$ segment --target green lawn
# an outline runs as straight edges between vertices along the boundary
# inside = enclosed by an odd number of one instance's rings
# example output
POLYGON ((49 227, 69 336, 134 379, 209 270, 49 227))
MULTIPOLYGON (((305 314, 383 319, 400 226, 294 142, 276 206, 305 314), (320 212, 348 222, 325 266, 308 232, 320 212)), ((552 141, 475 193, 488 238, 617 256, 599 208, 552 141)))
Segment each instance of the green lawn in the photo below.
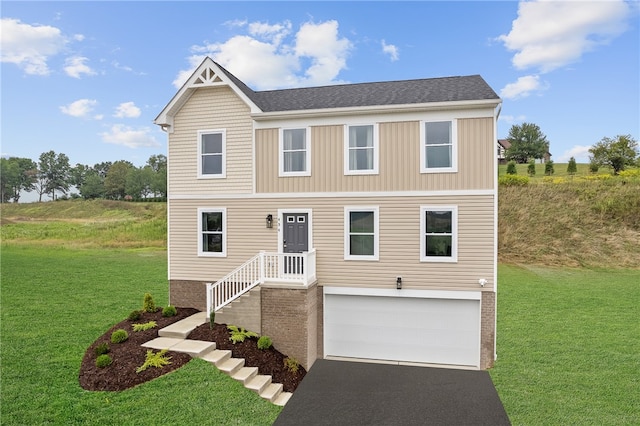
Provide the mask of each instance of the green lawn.
POLYGON ((640 425, 640 270, 618 270, 558 269, 535 267, 523 268, 501 265, 499 271, 498 306, 498 359, 491 375, 506 409, 514 425, 640 425))
POLYGON ((271 404, 202 360, 194 360, 185 367, 154 381, 123 392, 91 392, 83 390, 78 383, 79 367, 86 348, 112 325, 125 318, 130 311, 141 307, 144 293, 150 292, 159 306, 167 306, 166 251, 40 249, 32 246, 5 246, 1 253, 1 378, 0 421, 3 425, 70 424, 116 424, 120 425, 173 424, 270 425, 282 409, 271 404))

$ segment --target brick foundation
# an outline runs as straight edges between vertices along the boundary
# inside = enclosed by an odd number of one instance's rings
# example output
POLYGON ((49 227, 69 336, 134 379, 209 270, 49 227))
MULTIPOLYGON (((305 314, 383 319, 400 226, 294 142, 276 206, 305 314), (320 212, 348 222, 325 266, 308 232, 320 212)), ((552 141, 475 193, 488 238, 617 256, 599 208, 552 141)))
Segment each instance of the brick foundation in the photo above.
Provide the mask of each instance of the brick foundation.
POLYGON ((481 309, 481 338, 480 369, 484 370, 493 367, 495 358, 495 338, 496 332, 495 328, 496 324, 496 292, 482 292, 481 309))
POLYGON ((170 280, 169 285, 169 303, 174 306, 179 307, 190 307, 206 312, 206 283, 199 281, 177 280, 170 280))
POLYGON ((262 330, 260 334, 270 336, 278 350, 296 359, 308 370, 316 359, 318 355, 317 345, 318 341, 318 287, 314 285, 309 288, 293 288, 271 287, 262 285, 261 290, 262 330))

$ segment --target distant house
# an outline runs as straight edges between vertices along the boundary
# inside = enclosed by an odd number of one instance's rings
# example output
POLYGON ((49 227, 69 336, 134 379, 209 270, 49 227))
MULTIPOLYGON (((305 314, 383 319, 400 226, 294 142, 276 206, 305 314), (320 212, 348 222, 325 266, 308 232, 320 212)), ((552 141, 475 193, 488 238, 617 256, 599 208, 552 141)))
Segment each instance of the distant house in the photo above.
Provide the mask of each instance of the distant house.
POLYGON ((168 134, 168 273, 171 304, 216 312, 215 321, 239 325, 271 337, 275 346, 309 368, 317 358, 341 358, 420 363, 479 369, 492 367, 495 358, 497 269, 497 200, 495 148, 500 98, 479 75, 263 91, 254 91, 210 58, 206 58, 154 121, 168 134))
MULTIPOLYGON (((511 142, 507 139, 497 139, 497 154, 498 164, 506 164, 507 162, 506 156, 506 152, 511 146, 511 142)), ((548 150, 541 160, 541 163, 546 163, 550 161, 552 155, 548 150)))

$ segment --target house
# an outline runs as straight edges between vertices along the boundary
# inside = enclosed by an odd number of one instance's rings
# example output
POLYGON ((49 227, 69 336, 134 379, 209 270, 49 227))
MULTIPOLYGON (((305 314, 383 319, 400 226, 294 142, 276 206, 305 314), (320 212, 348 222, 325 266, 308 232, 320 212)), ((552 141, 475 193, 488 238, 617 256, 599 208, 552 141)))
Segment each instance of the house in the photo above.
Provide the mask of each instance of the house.
MULTIPOLYGON (((497 154, 498 164, 507 164, 506 152, 511 146, 511 142, 507 139, 497 139, 497 154)), ((540 160, 540 163, 544 164, 550 162, 552 154, 547 150, 544 155, 540 160)))
POLYGON ((495 357, 497 258, 497 167, 495 159, 496 124, 501 100, 479 75, 263 91, 255 91, 211 59, 207 57, 154 120, 168 135, 168 274, 171 304, 216 312, 215 322, 237 324, 271 337, 276 347, 309 368, 317 358, 383 360, 483 369, 492 366, 495 357))

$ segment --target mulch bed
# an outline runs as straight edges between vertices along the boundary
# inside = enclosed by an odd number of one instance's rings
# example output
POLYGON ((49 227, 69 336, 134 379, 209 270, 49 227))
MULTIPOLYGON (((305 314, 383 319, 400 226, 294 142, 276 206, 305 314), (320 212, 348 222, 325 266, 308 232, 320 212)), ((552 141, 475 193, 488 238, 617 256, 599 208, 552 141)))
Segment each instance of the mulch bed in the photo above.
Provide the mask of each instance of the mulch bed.
MULTIPOLYGON (((136 373, 136 369, 144 363, 148 349, 140 346, 144 343, 158 337, 158 330, 200 311, 190 308, 178 308, 176 317, 163 317, 161 309, 154 313, 143 313, 139 320, 134 321, 124 320, 113 326, 88 347, 84 355, 79 372, 79 384, 84 389, 92 391, 119 391, 127 389, 156 378, 180 368, 192 359, 190 355, 171 351, 167 352, 171 363, 161 368, 151 367, 140 373, 136 373), (108 354, 113 360, 112 365, 99 369, 95 364, 96 359, 95 348, 103 342, 107 343, 110 350, 108 354), (118 329, 125 329, 130 337, 124 342, 116 344, 110 342, 111 333, 118 329), (133 324, 146 323, 150 321, 156 321, 157 327, 145 331, 133 332, 133 324)), ((285 368, 284 363, 286 356, 275 349, 261 350, 257 348, 257 339, 253 338, 234 344, 229 340, 230 334, 224 324, 215 324, 212 330, 208 322, 195 329, 187 338, 192 339, 216 342, 217 349, 232 350, 232 357, 245 358, 245 366, 259 368, 259 374, 271 374, 273 383, 282 383, 285 391, 293 392, 307 373, 301 365, 296 374, 285 368)))

